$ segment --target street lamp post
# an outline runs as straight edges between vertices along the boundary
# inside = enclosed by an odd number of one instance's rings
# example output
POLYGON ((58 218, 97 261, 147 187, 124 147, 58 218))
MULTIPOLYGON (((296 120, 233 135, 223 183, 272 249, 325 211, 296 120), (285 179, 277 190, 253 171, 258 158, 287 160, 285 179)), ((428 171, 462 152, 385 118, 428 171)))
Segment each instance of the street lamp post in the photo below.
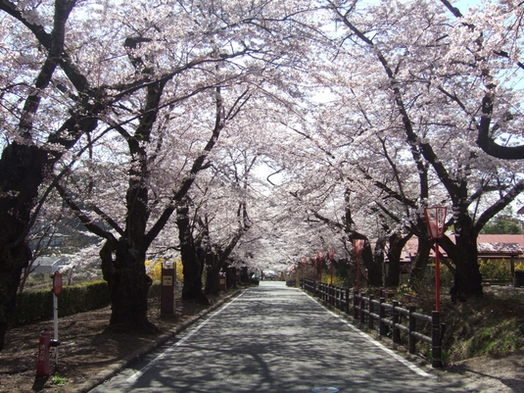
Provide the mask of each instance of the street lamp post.
POLYGON ((444 234, 445 224, 447 209, 446 207, 432 207, 424 209, 424 212, 430 236, 435 242, 435 280, 436 288, 435 292, 436 300, 436 311, 440 311, 440 271, 439 248, 438 239, 442 238, 444 234))

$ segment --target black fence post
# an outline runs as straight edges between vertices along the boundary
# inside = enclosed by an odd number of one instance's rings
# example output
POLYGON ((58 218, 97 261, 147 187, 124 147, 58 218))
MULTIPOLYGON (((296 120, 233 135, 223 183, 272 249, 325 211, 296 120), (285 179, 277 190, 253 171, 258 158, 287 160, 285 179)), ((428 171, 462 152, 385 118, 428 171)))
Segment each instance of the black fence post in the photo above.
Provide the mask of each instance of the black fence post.
POLYGON ((360 306, 360 297, 359 299, 360 294, 356 291, 354 291, 353 298, 353 316, 355 320, 357 320, 359 316, 359 309, 358 309, 360 306))
POLYGON ((362 292, 361 291, 360 298, 360 324, 363 325, 365 321, 365 312, 364 312, 366 308, 365 302, 365 298, 362 294, 362 292))
POLYGON ((369 311, 368 327, 370 330, 373 330, 374 324, 374 319, 372 315, 374 312, 374 306, 373 302, 374 300, 374 296, 375 295, 371 294, 369 296, 369 308, 368 306, 369 311))
POLYGON ((342 301, 341 303, 342 297, 342 292, 339 287, 335 287, 335 306, 338 310, 342 310, 342 301))
POLYGON ((416 339, 412 333, 416 331, 416 318, 412 315, 415 313, 416 307, 414 306, 410 306, 408 307, 409 313, 409 353, 411 354, 415 354, 416 352, 416 339))
POLYGON ((441 331, 440 320, 438 311, 432 311, 432 367, 442 367, 441 352, 441 331))
POLYGON ((350 294, 349 288, 346 288, 345 291, 345 300, 344 309, 345 313, 349 315, 350 313, 350 298, 349 294, 350 294))
POLYGON ((399 305, 398 301, 394 300, 392 303, 393 307, 392 312, 392 319, 393 323, 392 328, 393 329, 392 334, 393 343, 398 344, 400 343, 400 329, 396 326, 399 322, 399 314, 397 310, 396 309, 399 305))
POLYGON ((385 317, 385 299, 386 298, 382 297, 378 300, 380 301, 379 310, 379 332, 380 336, 385 336, 386 334, 386 325, 383 321, 385 317))

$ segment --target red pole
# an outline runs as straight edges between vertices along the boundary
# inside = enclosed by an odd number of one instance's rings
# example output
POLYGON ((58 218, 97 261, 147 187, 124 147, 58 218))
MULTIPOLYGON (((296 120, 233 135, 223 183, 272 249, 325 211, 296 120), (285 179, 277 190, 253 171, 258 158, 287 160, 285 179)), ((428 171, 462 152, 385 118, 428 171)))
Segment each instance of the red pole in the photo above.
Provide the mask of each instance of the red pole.
POLYGON ((435 239, 435 275, 436 287, 435 291, 436 301, 436 312, 440 311, 440 271, 439 248, 438 239, 444 236, 447 207, 428 207, 424 209, 424 213, 429 233, 432 239, 435 239))
POLYGON ((331 276, 330 281, 330 285, 333 285, 333 261, 331 261, 330 264, 330 270, 331 276))
POLYGON ((42 331, 40 335, 39 346, 36 375, 38 377, 46 377, 50 375, 50 360, 49 356, 51 336, 50 332, 46 331, 42 331))
POLYGON ((360 294, 360 255, 358 255, 357 258, 357 289, 357 293, 360 294))
POLYGON ((439 248, 438 239, 436 239, 435 242, 436 248, 435 246, 436 252, 436 257, 435 262, 436 260, 436 265, 435 269, 436 269, 435 275, 436 281, 436 311, 440 311, 440 269, 439 252, 439 248))

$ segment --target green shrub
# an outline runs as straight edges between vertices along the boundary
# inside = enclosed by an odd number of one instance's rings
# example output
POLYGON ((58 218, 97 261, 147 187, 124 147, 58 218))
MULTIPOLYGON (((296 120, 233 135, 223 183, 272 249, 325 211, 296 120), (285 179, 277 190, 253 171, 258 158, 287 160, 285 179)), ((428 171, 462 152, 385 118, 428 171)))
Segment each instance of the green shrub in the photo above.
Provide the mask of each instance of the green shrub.
POLYGON ((440 282, 442 287, 450 288, 453 284, 454 280, 453 274, 445 264, 441 264, 440 267, 440 282))
POLYGON ((490 279, 505 281, 512 281, 512 276, 510 270, 508 269, 504 260, 493 260, 490 259, 486 260, 481 260, 479 263, 479 269, 481 274, 483 278, 490 279))
MULTIPOLYGON (((97 309, 104 307, 110 304, 110 297, 107 282, 103 280, 89 282, 68 286, 64 286, 61 293, 58 297, 58 313, 59 317, 97 309)), ((38 290, 29 290, 17 295, 17 302, 14 316, 10 321, 11 326, 16 326, 53 318, 53 299, 51 289, 40 289, 38 290)), ((161 285, 160 281, 154 281, 149 292, 149 297, 160 297, 161 285)))
MULTIPOLYGON (((92 310, 104 307, 110 304, 110 299, 107 281, 100 280, 100 281, 87 282, 71 286, 64 286, 61 293, 58 297, 58 316, 65 316, 73 314, 92 310)), ((17 302, 14 316, 11 321, 11 325, 18 325, 30 323, 46 319, 53 318, 53 303, 52 292, 49 288, 44 290, 30 290, 17 295, 17 302)))

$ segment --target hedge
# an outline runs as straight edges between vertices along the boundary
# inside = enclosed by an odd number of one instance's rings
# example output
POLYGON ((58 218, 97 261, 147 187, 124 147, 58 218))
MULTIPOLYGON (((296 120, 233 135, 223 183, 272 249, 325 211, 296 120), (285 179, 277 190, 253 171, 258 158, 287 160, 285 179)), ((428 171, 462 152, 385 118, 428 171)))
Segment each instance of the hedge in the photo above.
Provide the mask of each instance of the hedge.
MULTIPOLYGON (((107 282, 102 280, 68 286, 64 286, 61 293, 58 297, 58 313, 59 317, 106 307, 110 304, 110 297, 107 282)), ((14 317, 10 320, 10 326, 17 326, 49 319, 53 318, 53 307, 52 292, 50 288, 43 290, 31 290, 18 294, 14 317)), ((160 297, 160 292, 161 288, 160 281, 155 281, 150 288, 149 293, 149 297, 160 297)))
MULTIPOLYGON (((61 293, 58 297, 58 313, 59 317, 92 310, 104 307, 110 304, 110 299, 107 281, 98 281, 88 282, 70 286, 64 286, 61 293)), ((50 289, 43 290, 31 290, 18 294, 14 316, 11 320, 11 325, 13 326, 36 322, 42 320, 53 318, 53 304, 52 293, 50 289)))

